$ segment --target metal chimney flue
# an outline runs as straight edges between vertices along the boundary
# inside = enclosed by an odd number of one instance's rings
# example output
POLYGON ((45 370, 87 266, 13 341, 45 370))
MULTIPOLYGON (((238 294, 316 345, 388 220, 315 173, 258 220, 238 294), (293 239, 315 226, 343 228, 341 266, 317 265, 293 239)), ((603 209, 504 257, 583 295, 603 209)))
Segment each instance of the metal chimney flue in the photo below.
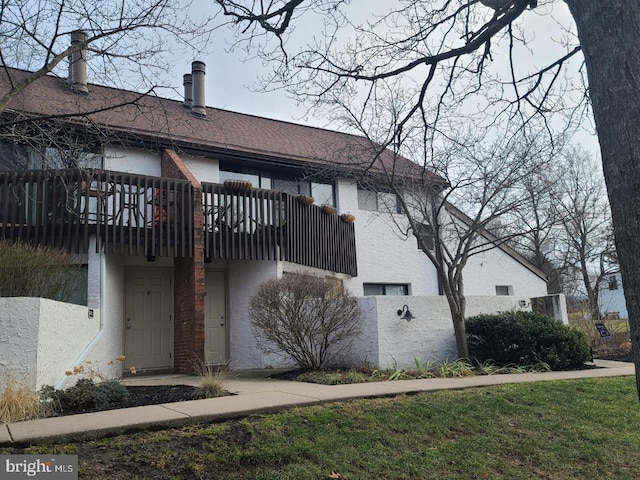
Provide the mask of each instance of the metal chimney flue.
POLYGON ((87 76, 87 41, 88 37, 87 33, 81 30, 78 30, 71 33, 71 46, 78 49, 69 56, 69 75, 68 82, 73 92, 88 95, 87 76))
POLYGON ((184 96, 183 107, 191 109, 193 104, 193 85, 192 74, 184 74, 183 77, 184 92, 184 96))
POLYGON ((206 117, 205 86, 205 64, 200 61, 194 61, 192 64, 192 71, 193 93, 191 110, 194 115, 202 117, 206 117))

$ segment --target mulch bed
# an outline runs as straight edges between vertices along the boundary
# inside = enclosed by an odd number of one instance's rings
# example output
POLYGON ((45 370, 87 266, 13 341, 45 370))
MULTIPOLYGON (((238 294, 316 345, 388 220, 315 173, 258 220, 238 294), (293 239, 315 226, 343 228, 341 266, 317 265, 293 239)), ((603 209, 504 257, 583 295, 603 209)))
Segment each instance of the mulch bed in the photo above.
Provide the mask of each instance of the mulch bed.
POLYGON ((127 386, 128 397, 122 402, 112 403, 102 407, 70 409, 58 414, 58 416, 62 416, 85 413, 133 407, 185 401, 198 399, 198 390, 196 387, 184 385, 164 385, 162 386, 127 386))

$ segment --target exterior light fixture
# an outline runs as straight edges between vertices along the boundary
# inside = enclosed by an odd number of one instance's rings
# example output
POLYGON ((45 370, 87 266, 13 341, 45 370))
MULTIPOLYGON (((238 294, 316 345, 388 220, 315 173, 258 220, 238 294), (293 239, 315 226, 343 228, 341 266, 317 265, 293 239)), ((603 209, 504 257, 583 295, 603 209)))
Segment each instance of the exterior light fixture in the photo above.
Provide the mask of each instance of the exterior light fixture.
POLYGON ((402 317, 400 318, 403 319, 407 321, 410 321, 417 317, 414 317, 409 309, 408 305, 404 304, 402 308, 397 311, 397 315, 402 317))

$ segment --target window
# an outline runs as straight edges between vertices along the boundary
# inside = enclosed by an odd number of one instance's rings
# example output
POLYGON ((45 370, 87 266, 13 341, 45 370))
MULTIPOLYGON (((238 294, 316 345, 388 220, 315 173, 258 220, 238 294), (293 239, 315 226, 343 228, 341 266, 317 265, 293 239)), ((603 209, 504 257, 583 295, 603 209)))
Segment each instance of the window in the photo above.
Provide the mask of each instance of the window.
POLYGON ((359 210, 374 211, 399 214, 403 213, 396 194, 384 192, 377 192, 364 189, 358 188, 358 206, 359 210))
POLYGON ((296 195, 303 194, 313 196, 315 204, 320 205, 324 204, 335 205, 334 184, 290 177, 272 175, 271 172, 248 168, 240 168, 225 164, 221 162, 219 177, 219 182, 222 183, 226 180, 242 180, 251 182, 253 187, 277 190, 292 195, 296 195))
POLYGON ((513 295, 513 287, 511 286, 499 285, 495 285, 496 295, 501 296, 508 296, 513 295))
POLYGON ((313 196, 316 204, 321 205, 335 205, 334 190, 334 185, 326 183, 311 182, 311 196, 313 196))
POLYGON ((618 288, 618 282, 616 276, 610 276, 608 280, 609 291, 610 290, 617 290, 618 288))
POLYGON ((435 239, 433 230, 430 225, 422 224, 418 224, 417 233, 416 235, 417 239, 418 249, 421 249, 420 243, 418 239, 421 238, 428 250, 434 250, 434 245, 435 239))
POLYGON ((66 301, 69 303, 86 306, 88 304, 87 300, 88 294, 88 265, 80 265, 75 281, 76 284, 70 297, 66 301))
POLYGON ((364 292, 364 296, 385 295, 394 296, 405 295, 409 295, 409 288, 408 284, 388 284, 368 283, 363 284, 364 292))
POLYGON ((271 189, 271 179, 262 172, 254 169, 245 168, 235 169, 227 169, 221 166, 219 174, 219 180, 221 184, 226 180, 241 180, 251 182, 252 186, 256 188, 260 188, 271 189))
POLYGON ((314 182, 306 180, 279 178, 273 178, 272 183, 272 188, 293 195, 303 194, 313 196, 315 204, 320 205, 324 204, 335 205, 334 194, 334 185, 330 183, 314 182))
POLYGON ((62 150, 54 147, 38 148, 32 146, 0 142, 0 170, 25 170, 78 168, 97 169, 102 168, 102 156, 100 152, 95 152, 76 150, 62 150))

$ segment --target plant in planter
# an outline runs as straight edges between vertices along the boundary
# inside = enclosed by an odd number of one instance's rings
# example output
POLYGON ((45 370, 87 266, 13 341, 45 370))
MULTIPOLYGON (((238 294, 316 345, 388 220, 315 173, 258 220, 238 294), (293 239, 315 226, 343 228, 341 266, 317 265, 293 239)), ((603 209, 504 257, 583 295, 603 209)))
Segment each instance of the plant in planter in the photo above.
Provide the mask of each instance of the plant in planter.
POLYGON ((310 205, 314 203, 314 197, 308 195, 302 194, 301 194, 296 197, 298 202, 304 205, 310 205))
POLYGON ((239 192, 244 192, 249 190, 253 188, 253 186, 251 182, 243 180, 236 180, 230 179, 232 180, 224 180, 224 187, 232 191, 239 192))
POLYGON ((355 220, 355 216, 347 213, 348 214, 344 214, 340 215, 340 218, 343 222, 348 223, 353 223, 355 220))
POLYGON ((336 214, 337 211, 335 207, 330 205, 324 204, 321 207, 322 212, 328 215, 332 215, 336 214))

